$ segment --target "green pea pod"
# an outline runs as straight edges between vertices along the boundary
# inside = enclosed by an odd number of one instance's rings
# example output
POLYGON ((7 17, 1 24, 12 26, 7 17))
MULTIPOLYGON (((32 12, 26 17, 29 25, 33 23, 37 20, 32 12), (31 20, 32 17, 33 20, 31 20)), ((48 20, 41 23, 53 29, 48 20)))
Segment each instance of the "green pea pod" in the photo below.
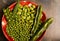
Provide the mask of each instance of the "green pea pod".
POLYGON ((42 14, 42 8, 43 7, 39 6, 38 5, 37 12, 35 19, 35 22, 33 26, 32 31, 31 30, 32 35, 35 33, 38 28, 39 24, 39 21, 41 24, 40 18, 41 20, 42 14))
POLYGON ((48 27, 52 22, 53 20, 53 18, 49 18, 49 20, 48 18, 42 26, 42 30, 41 28, 38 32, 35 33, 31 39, 31 41, 36 41, 43 33, 48 27))

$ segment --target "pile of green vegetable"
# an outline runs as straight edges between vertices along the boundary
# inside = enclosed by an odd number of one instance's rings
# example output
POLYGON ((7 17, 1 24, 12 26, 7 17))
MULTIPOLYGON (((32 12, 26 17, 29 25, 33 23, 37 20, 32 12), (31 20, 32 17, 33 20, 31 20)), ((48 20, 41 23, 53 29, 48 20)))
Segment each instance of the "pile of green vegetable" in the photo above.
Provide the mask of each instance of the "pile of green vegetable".
POLYGON ((5 17, 6 15, 7 23, 6 30, 9 36, 11 36, 14 40, 15 41, 36 41, 39 37, 39 36, 43 35, 42 34, 48 27, 52 22, 53 20, 53 18, 51 18, 47 19, 44 23, 40 21, 42 20, 40 20, 42 17, 42 8, 43 7, 39 6, 37 8, 33 5, 32 4, 29 8, 27 5, 23 6, 21 4, 17 3, 13 10, 11 12, 9 8, 3 9, 4 15, 5 17))

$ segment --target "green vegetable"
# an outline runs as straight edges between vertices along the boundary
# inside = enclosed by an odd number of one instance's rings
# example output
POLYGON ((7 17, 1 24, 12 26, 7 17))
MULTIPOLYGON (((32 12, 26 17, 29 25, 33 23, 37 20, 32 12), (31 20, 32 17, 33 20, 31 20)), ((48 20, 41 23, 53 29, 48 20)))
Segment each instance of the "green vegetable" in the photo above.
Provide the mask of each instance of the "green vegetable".
POLYGON ((4 13, 5 16, 9 14, 10 12, 9 8, 5 9, 4 7, 3 11, 5 14, 4 13))
POLYGON ((18 9, 20 4, 17 3, 13 11, 13 14, 16 14, 18 10, 17 7, 18 9))
POLYGON ((42 7, 40 5, 37 9, 37 12, 34 23, 31 33, 34 34, 38 28, 39 24, 39 21, 41 25, 41 20, 40 20, 42 16, 42 7))
POLYGON ((31 39, 31 41, 36 41, 42 34, 48 27, 52 22, 53 20, 53 18, 49 18, 49 20, 48 18, 42 26, 42 29, 35 33, 31 39))

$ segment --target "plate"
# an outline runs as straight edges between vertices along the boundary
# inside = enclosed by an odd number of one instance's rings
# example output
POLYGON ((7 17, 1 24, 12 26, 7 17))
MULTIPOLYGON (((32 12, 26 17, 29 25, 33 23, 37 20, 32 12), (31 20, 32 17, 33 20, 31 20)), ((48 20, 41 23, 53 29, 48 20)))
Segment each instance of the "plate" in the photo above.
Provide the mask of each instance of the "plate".
MULTIPOLYGON (((7 34, 6 30, 7 20, 6 22, 6 18, 3 14, 2 21, 2 29, 3 33, 5 36, 9 41, 13 41, 13 39, 7 34)), ((36 3, 28 1, 20 1, 20 4, 24 6, 25 5, 31 6, 30 5, 32 4, 36 6, 38 6, 36 3)), ((16 2, 12 4, 9 6, 10 11, 13 10, 13 9, 16 4, 16 2)), ((44 12, 42 12, 43 15, 41 20, 42 20, 43 23, 46 19, 46 16, 44 12)), ((39 41, 40 41, 44 35, 46 31, 44 31, 42 35, 36 40, 39 41)))

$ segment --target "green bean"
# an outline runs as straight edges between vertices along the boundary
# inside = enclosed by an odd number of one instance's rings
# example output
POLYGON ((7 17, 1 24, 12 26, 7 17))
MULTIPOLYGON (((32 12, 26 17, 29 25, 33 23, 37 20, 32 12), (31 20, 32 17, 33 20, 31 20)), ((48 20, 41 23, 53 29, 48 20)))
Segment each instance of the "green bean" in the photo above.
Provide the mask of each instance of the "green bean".
POLYGON ((49 18, 49 20, 48 18, 42 26, 42 29, 35 33, 35 36, 34 34, 31 40, 32 41, 36 41, 43 33, 48 27, 52 22, 53 20, 53 18, 49 18))
POLYGON ((37 12, 35 20, 31 33, 34 34, 38 28, 39 21, 41 24, 40 18, 41 20, 42 15, 41 17, 42 13, 42 7, 41 6, 37 8, 37 12))
POLYGON ((18 10, 20 4, 18 2, 14 8, 13 13, 14 14, 16 14, 18 10))

